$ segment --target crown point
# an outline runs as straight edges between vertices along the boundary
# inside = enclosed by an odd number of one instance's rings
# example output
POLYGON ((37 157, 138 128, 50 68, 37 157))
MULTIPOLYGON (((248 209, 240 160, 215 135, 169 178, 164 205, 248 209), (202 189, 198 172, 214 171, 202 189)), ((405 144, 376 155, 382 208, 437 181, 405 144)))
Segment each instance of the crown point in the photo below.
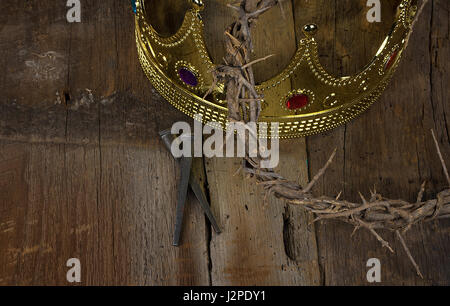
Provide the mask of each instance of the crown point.
POLYGON ((308 24, 304 26, 302 30, 305 36, 309 38, 314 36, 317 32, 318 30, 318 26, 315 24, 308 24))
POLYGON ((204 4, 202 0, 190 0, 190 1, 192 4, 195 10, 199 11, 203 10, 204 6, 204 4))

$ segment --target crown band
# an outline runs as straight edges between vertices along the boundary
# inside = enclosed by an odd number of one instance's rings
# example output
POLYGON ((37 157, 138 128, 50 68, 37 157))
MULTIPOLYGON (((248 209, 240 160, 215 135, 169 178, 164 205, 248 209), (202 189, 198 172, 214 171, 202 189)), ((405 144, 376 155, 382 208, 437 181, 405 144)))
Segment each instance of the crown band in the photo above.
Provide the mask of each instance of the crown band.
MULTIPOLYGON (((257 90, 263 97, 260 122, 279 122, 279 137, 284 138, 301 137, 319 133, 335 128, 350 121, 367 109, 378 99, 391 79, 401 59, 417 8, 410 0, 402 0, 397 16, 391 31, 382 44, 372 61, 358 75, 336 78, 327 73, 319 62, 318 47, 314 37, 318 26, 308 24, 302 29, 306 37, 299 42, 298 49, 290 64, 277 76, 257 86, 257 90)), ((204 8, 201 0, 192 0, 192 8, 188 10, 180 28, 173 36, 165 37, 158 34, 147 18, 144 0, 137 0, 136 5, 136 38, 139 57, 144 72, 155 88, 167 101, 184 113, 191 117, 197 114, 202 115, 204 123, 216 122, 218 127, 225 128, 228 116, 223 86, 217 86, 206 99, 201 98, 213 84, 212 71, 215 67, 206 49, 200 12, 204 8)))

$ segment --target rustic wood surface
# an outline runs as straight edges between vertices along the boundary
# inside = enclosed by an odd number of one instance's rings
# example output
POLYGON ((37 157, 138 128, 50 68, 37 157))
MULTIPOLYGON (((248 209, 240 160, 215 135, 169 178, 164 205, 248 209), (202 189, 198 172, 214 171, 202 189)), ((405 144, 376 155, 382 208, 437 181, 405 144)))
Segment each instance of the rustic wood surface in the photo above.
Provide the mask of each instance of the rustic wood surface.
MULTIPOLYGON (((290 207, 273 198, 264 209, 262 190, 234 174, 239 166, 238 159, 210 159, 195 165, 206 172, 205 181, 212 207, 224 232, 217 236, 205 220, 193 195, 189 194, 182 248, 171 247, 178 174, 177 166, 158 139, 158 131, 186 118, 167 104, 149 84, 140 68, 134 44, 133 17, 129 1, 82 1, 82 23, 69 25, 65 18, 67 8, 59 2, 50 0, 19 2, 7 0, 0 4, 0 140, 0 285, 66 285, 66 261, 74 256, 82 261, 82 285, 166 285, 366 285, 367 259, 374 257, 381 259, 383 284, 450 284, 449 251, 450 253, 449 220, 416 226, 405 238, 425 277, 418 278, 394 235, 385 234, 400 253, 393 255, 381 248, 375 238, 362 230, 351 237, 352 226, 335 223, 308 225, 312 218, 297 207, 290 207)), ((427 198, 445 188, 445 179, 430 136, 430 129, 435 128, 444 156, 450 156, 449 115, 449 1, 433 0, 426 10, 394 81, 376 104, 358 119, 343 127, 325 134, 281 143, 281 162, 278 170, 285 176, 303 183, 322 166, 334 148, 339 148, 336 161, 315 189, 316 194, 337 195, 342 189, 345 199, 356 200, 358 191, 366 193, 374 186, 387 197, 414 200, 421 183, 428 180, 427 198)), ((262 18, 255 32, 256 57, 274 53, 275 57, 255 68, 260 80, 273 76, 289 61, 304 24, 314 22, 320 25, 318 36, 322 61, 329 71, 338 74, 355 73, 370 60, 391 24, 395 0, 383 1, 383 23, 370 25, 365 19, 366 1, 291 0, 283 5, 284 16, 276 9, 262 18)), ((215 61, 221 61, 222 32, 232 19, 222 0, 209 0, 205 16, 207 43, 215 61)))

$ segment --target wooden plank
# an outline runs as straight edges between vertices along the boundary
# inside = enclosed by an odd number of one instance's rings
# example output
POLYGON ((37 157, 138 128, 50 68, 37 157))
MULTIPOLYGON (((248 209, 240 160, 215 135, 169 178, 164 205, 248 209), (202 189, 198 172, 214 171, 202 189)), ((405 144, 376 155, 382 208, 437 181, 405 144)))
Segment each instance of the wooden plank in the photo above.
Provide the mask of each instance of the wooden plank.
POLYGON ((66 18, 66 8, 64 4, 58 4, 53 1, 23 2, 13 5, 4 1, 1 5, 2 11, 0 38, 1 54, 0 66, 2 73, 0 81, 0 90, 2 94, 2 102, 16 103, 22 105, 36 105, 47 106, 53 104, 56 100, 56 90, 64 88, 67 74, 67 53, 68 49, 67 42, 68 28, 66 18))
MULTIPOLYGON (((314 228, 306 226, 310 218, 301 209, 288 207, 281 201, 270 198, 268 207, 264 208, 264 194, 261 188, 239 175, 233 175, 240 166, 240 159, 225 159, 215 158, 206 160, 207 175, 212 206, 224 230, 219 236, 213 233, 211 241, 211 254, 212 266, 211 277, 213 285, 311 285, 320 283, 314 228)), ((255 67, 255 73, 259 81, 264 81, 282 70, 289 62, 296 50, 295 37, 291 2, 283 4, 284 18, 280 10, 274 9, 262 16, 253 32, 255 51, 253 55, 255 59, 275 53, 273 58, 255 67), (271 25, 270 32, 266 26, 271 25), (283 40, 283 44, 276 43, 283 40)), ((206 41, 215 61, 220 64, 223 55, 223 34, 226 28, 233 20, 229 9, 220 1, 210 1, 207 6, 205 17, 206 31, 206 41)), ((306 153, 304 138, 289 142, 283 142, 282 146, 280 172, 286 176, 303 183, 307 181, 306 153)))
POLYGON ((207 285, 209 281, 206 251, 204 218, 196 200, 191 194, 188 200, 182 248, 175 248, 171 246, 176 195, 177 166, 167 153, 154 148, 150 153, 146 148, 118 146, 110 146, 99 148, 95 146, 32 144, 12 144, 1 142, 1 149, 1 232, 0 237, 1 249, 6 251, 0 253, 1 285, 66 285, 66 261, 70 258, 79 258, 82 266, 82 285, 128 285, 132 284, 163 285, 207 285))
POLYGON ((7 4, 5 10, 18 17, 3 20, 0 42, 5 47, 1 49, 0 69, 8 72, 1 76, 0 90, 3 94, 0 100, 0 139, 34 142, 44 142, 63 143, 68 141, 81 144, 96 143, 98 132, 94 125, 98 114, 97 100, 112 113, 123 108, 131 115, 126 126, 126 134, 120 126, 111 126, 110 135, 105 141, 116 143, 142 144, 154 141, 158 129, 167 128, 175 121, 188 119, 161 98, 151 86, 140 67, 135 45, 133 16, 128 1, 113 6, 112 0, 83 6, 81 23, 69 24, 66 20, 67 7, 63 4, 52 1, 41 1, 37 3, 29 3, 14 7, 7 4), (77 125, 67 136, 67 121, 77 125), (136 134, 140 127, 145 133, 136 134), (63 71, 52 74, 47 71, 63 71), (22 51, 17 54, 17 45, 22 51), (143 123, 149 130, 142 128, 143 123), (32 40, 28 35, 33 34, 32 40))
POLYGON ((2 144, 0 151, 0 240, 1 250, 0 254, 1 258, 0 263, 0 284, 3 285, 14 282, 16 275, 19 255, 23 252, 21 245, 24 239, 24 232, 19 230, 25 226, 23 217, 26 212, 26 207, 27 195, 23 187, 26 187, 26 181, 24 162, 27 157, 23 154, 17 154, 16 150, 16 146, 9 144, 2 144))
MULTIPOLYGON (((430 139, 430 128, 435 127, 442 136, 442 121, 439 127, 433 123, 432 108, 430 104, 431 91, 429 42, 430 7, 428 7, 418 26, 404 60, 394 80, 381 99, 366 113, 356 120, 346 126, 326 134, 307 138, 310 164, 310 173, 315 173, 325 162, 334 146, 338 148, 337 160, 315 190, 317 194, 333 195, 342 190, 346 199, 358 201, 358 190, 366 193, 374 186, 387 197, 414 200, 422 180, 430 181, 427 197, 431 197, 445 186, 444 179, 430 139)), ((367 270, 365 264, 369 258, 376 257, 382 261, 383 284, 446 284, 449 278, 448 261, 446 254, 450 245, 445 234, 445 222, 437 228, 427 225, 416 227, 406 237, 409 245, 425 276, 424 281, 418 278, 395 237, 389 233, 382 233, 393 245, 398 254, 393 255, 382 249, 376 239, 366 232, 360 232, 350 239, 352 229, 348 225, 329 223, 318 225, 318 240, 321 263, 324 270, 325 284, 354 285, 367 284, 365 276, 367 270)), ((375 41, 380 41, 382 30, 372 29, 367 25, 367 31, 362 34, 352 34, 355 29, 349 16, 355 16, 353 22, 364 22, 361 10, 363 3, 337 2, 335 17, 336 30, 335 45, 336 59, 343 62, 334 65, 334 72, 355 72, 364 63, 369 61, 372 52, 376 50, 375 41), (361 54, 350 54, 348 50, 361 50, 361 54), (348 46, 345 50, 342 46, 348 46)), ((449 142, 444 136, 441 143, 447 153, 449 142)), ((446 98, 435 99, 436 106, 446 104, 446 98)), ((442 1, 437 1, 440 8, 449 4, 442 1)), ((437 93, 442 97, 445 93, 437 93)))
MULTIPOLYGON (((282 201, 269 198, 266 208, 264 202, 265 195, 262 189, 240 175, 232 176, 240 166, 240 159, 220 159, 216 158, 206 161, 208 181, 213 211, 218 218, 224 232, 219 235, 213 233, 211 241, 212 285, 320 285, 320 276, 317 259, 317 252, 314 231, 307 227, 307 223, 312 220, 305 216, 304 212, 295 208, 288 208, 282 201)), ((305 156, 301 152, 283 152, 280 157, 284 158, 279 170, 284 174, 297 175, 302 168, 305 156), (295 157, 297 162, 296 168, 288 157, 295 157)))
MULTIPOLYGON (((65 262, 73 256, 81 259, 83 285, 133 284, 150 285, 208 285, 209 281, 205 220, 196 200, 190 193, 188 200, 182 248, 174 249, 171 244, 175 213, 178 167, 158 139, 158 130, 169 127, 173 121, 185 118, 168 105, 151 87, 140 68, 136 52, 131 9, 127 1, 113 6, 112 1, 103 1, 83 7, 83 23, 70 25, 65 22, 65 5, 58 15, 49 14, 49 19, 35 19, 6 27, 35 27, 37 33, 42 30, 36 25, 59 31, 56 36, 44 35, 30 49, 36 49, 41 53, 51 50, 45 41, 55 39, 61 41, 64 63, 54 64, 65 66, 66 72, 48 85, 52 94, 64 91, 60 103, 47 99, 45 94, 37 89, 35 101, 31 95, 12 101, 1 100, 1 134, 3 139, 18 141, 11 150, 8 142, 0 142, 0 157, 5 155, 0 173, 10 173, 10 168, 19 173, 12 182, 0 184, 2 195, 0 206, 4 208, 0 222, 6 233, 0 237, 0 248, 9 250, 0 254, 1 284, 67 285, 65 262), (10 162, 11 156, 24 156, 15 163, 10 162)), ((5 91, 13 97, 27 91, 34 92, 34 80, 24 79, 17 90, 5 91)), ((60 5, 52 1, 40 1, 40 13, 57 9, 60 5)), ((14 83, 13 75, 7 75, 6 84, 14 83)), ((15 39, 2 40, 6 45, 15 39)), ((13 32, 13 37, 18 37, 20 33, 13 32)))
POLYGON ((107 223, 103 225, 112 240, 107 246, 112 249, 107 256, 113 256, 115 278, 108 278, 111 283, 118 284, 177 285, 209 285, 209 278, 207 260, 205 218, 191 193, 188 199, 183 232, 183 244, 179 249, 171 246, 174 225, 177 184, 176 173, 179 169, 167 152, 156 149, 151 153, 146 149, 132 149, 122 146, 114 148, 106 148, 102 150, 102 170, 100 188, 99 208, 102 216, 108 216, 113 224, 110 228, 107 223))
MULTIPOLYGON (((437 134, 441 144, 444 156, 449 156, 448 146, 445 144, 450 142, 450 104, 448 100, 450 95, 449 79, 448 70, 450 65, 447 59, 450 52, 450 48, 448 31, 449 25, 448 11, 450 4, 444 1, 439 1, 436 3, 432 3, 432 12, 430 40, 431 80, 432 91, 431 102, 433 111, 432 116, 437 134)), ((441 170, 436 163, 432 163, 431 167, 433 172, 440 173, 441 170)), ((439 188, 445 183, 438 177, 442 181, 436 181, 439 188)), ((431 159, 436 159, 433 151, 428 149, 427 152, 431 151, 431 159)))

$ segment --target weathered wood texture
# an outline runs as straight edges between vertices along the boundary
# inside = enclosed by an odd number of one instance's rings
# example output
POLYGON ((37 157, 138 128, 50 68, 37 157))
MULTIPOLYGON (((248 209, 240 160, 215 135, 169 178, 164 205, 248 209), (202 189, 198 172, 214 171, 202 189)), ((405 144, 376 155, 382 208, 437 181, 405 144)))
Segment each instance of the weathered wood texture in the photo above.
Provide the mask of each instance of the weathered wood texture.
MULTIPOLYGON (((343 190, 343 197, 350 200, 358 200, 358 191, 368 193, 373 186, 386 197, 415 201, 421 182, 428 180, 426 197, 430 197, 445 187, 446 181, 430 136, 430 128, 436 129, 447 162, 450 151, 447 117, 450 111, 448 89, 433 84, 448 84, 448 76, 443 72, 449 69, 448 61, 441 59, 448 56, 448 1, 432 1, 425 11, 418 25, 402 64, 392 83, 379 101, 367 112, 358 119, 328 134, 308 138, 308 154, 310 162, 310 173, 315 173, 326 161, 333 148, 339 148, 335 162, 315 190, 317 194, 335 195, 343 190)), ((385 284, 448 284, 450 274, 448 253, 450 246, 447 221, 415 227, 407 236, 407 241, 418 263, 422 267, 425 278, 421 280, 411 273, 412 267, 395 236, 389 233, 383 233, 394 246, 398 253, 394 256, 380 247, 375 238, 363 231, 359 231, 351 238, 352 228, 346 225, 325 223, 317 227, 318 246, 320 262, 324 272, 323 282, 328 285, 360 283, 367 270, 364 264, 370 257, 380 258, 383 266, 383 280, 385 284)), ((349 0, 320 6, 321 19, 332 25, 327 31, 319 33, 319 42, 327 41, 327 48, 322 50, 323 60, 331 71, 338 74, 355 72, 371 58, 382 39, 381 34, 370 30, 371 25, 361 22, 360 10, 366 1, 358 1, 358 6, 349 0)), ((389 23, 379 25, 382 34, 386 30, 389 23)), ((383 18, 392 18, 389 14, 389 9, 383 13, 383 18)))
POLYGON ((1 71, 6 71, 0 86, 2 94, 0 110, 1 123, 0 168, 1 185, 0 190, 0 284, 66 285, 66 261, 73 257, 81 259, 83 284, 171 284, 209 285, 209 279, 205 221, 194 197, 189 196, 183 248, 171 247, 177 184, 177 165, 158 141, 158 130, 169 127, 172 120, 185 118, 167 106, 158 95, 154 94, 141 70, 137 57, 133 33, 133 18, 128 1, 83 1, 82 23, 69 25, 65 19, 66 9, 63 4, 53 1, 7 3, 5 15, 16 16, 1 23, 1 71))
MULTIPOLYGON (((211 278, 214 285, 316 285, 320 284, 320 276, 314 227, 306 225, 311 221, 301 208, 289 207, 280 200, 270 199, 268 206, 264 208, 264 193, 261 188, 248 181, 241 175, 231 175, 240 168, 241 159, 213 159, 206 161, 206 166, 212 207, 224 225, 224 233, 212 236, 211 245, 212 274, 211 278)), ((255 67, 255 73, 261 81, 272 77, 286 66, 296 51, 296 42, 292 2, 287 2, 282 6, 286 18, 281 18, 281 10, 275 9, 270 11, 258 20, 259 25, 273 25, 269 30, 263 26, 257 28, 253 31, 254 39, 254 57, 259 58, 271 54, 276 55, 264 64, 255 67), (284 42, 282 44, 270 43, 276 41, 284 42)), ((209 1, 206 14, 205 23, 207 29, 207 41, 213 57, 218 63, 223 56, 223 30, 233 21, 232 16, 222 0, 209 1)), ((306 160, 305 139, 281 143, 280 162, 279 170, 285 175, 304 183, 308 180, 306 160)))
MULTIPOLYGON (((185 117, 168 105, 151 87, 140 69, 134 44, 133 21, 129 1, 82 1, 82 23, 69 25, 65 18, 67 8, 56 0, 18 2, 7 0, 0 3, 0 151, 0 284, 66 285, 67 258, 81 258, 83 284, 198 285, 255 285, 366 284, 366 261, 373 257, 381 258, 383 284, 450 284, 448 220, 417 226, 405 238, 423 271, 424 281, 418 278, 394 236, 383 232, 399 252, 390 255, 369 233, 361 231, 350 237, 353 229, 347 225, 332 223, 308 225, 312 218, 297 207, 289 207, 274 198, 264 210, 262 189, 234 175, 240 160, 205 159, 207 183, 212 206, 224 231, 221 235, 213 234, 190 193, 182 248, 171 247, 177 184, 177 166, 157 138, 158 131, 185 117)), ((430 128, 436 130, 445 157, 450 156, 449 132, 449 24, 447 0, 435 0, 426 9, 399 71, 381 100, 357 120, 328 134, 281 143, 281 162, 278 170, 285 176, 303 183, 323 165, 334 148, 338 148, 337 159, 315 190, 317 194, 335 195, 343 189, 345 198, 356 201, 358 191, 366 192, 375 185, 386 197, 414 200, 422 180, 429 181, 426 198, 445 188, 445 180, 430 137, 430 128)), ((395 1, 383 1, 383 23, 370 25, 365 19, 366 1, 292 0, 284 4, 284 19, 277 9, 264 16, 255 31, 256 47, 255 57, 276 53, 275 57, 255 68, 260 80, 270 77, 286 65, 295 50, 295 42, 302 37, 300 27, 313 21, 319 25, 318 39, 322 61, 329 71, 338 74, 355 73, 369 61, 390 26, 395 1)), ((222 31, 232 19, 222 0, 210 0, 205 16, 207 43, 216 62, 221 60, 222 31)))

